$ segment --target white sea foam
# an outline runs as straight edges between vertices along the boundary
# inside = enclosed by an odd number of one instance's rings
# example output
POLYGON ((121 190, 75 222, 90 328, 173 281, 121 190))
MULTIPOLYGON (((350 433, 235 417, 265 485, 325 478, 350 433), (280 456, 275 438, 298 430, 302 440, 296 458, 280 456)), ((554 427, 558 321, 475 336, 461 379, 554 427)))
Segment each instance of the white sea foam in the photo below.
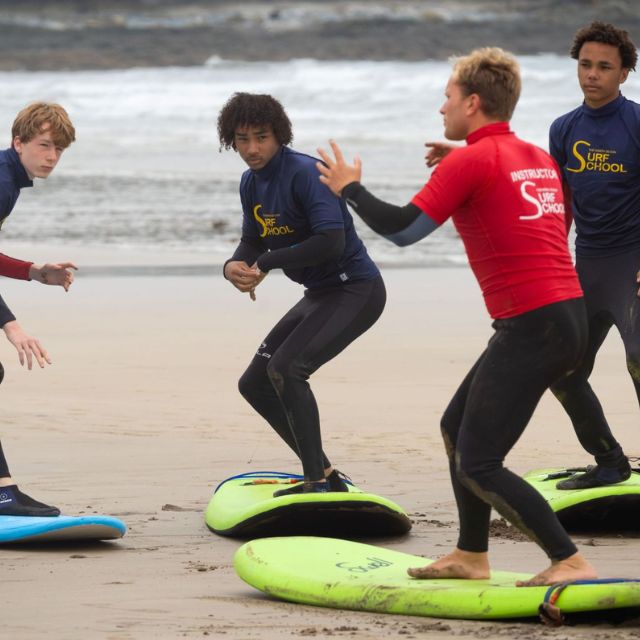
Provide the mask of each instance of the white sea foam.
MULTIPOLYGON (((312 154, 332 136, 340 142, 348 159, 358 152, 364 163, 364 182, 378 196, 404 205, 426 180, 423 142, 442 138, 442 119, 438 112, 450 66, 445 62, 323 62, 312 60, 260 63, 231 62, 213 59, 203 67, 69 72, 0 72, 0 122, 4 123, 8 146, 10 125, 18 109, 34 99, 56 100, 66 106, 77 128, 77 142, 67 151, 54 175, 35 189, 24 191, 13 214, 2 228, 3 237, 38 242, 71 240, 105 246, 157 246, 170 251, 174 248, 222 256, 231 252, 238 237, 241 216, 237 191, 239 175, 246 168, 234 152, 218 152, 215 117, 227 98, 235 91, 268 92, 282 100, 294 124, 294 148, 312 154)), ((573 61, 550 55, 521 58, 524 88, 513 124, 519 136, 546 148, 548 127, 554 118, 579 104, 581 99, 573 61)), ((464 261, 463 250, 450 224, 412 249, 398 249, 374 236, 364 225, 357 223, 373 255, 379 260, 396 264, 458 264, 464 261)), ((630 99, 637 95, 640 84, 633 76, 623 88, 630 99)))

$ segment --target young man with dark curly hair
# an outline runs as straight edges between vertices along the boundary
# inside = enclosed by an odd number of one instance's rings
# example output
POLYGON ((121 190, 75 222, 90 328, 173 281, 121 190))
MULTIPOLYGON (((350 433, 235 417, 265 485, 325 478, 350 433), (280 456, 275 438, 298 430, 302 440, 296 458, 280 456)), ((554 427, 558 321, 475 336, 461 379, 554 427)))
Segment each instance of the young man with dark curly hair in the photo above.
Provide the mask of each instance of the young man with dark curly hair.
MULTIPOLYGON (((21 189, 33 186, 33 178, 46 179, 55 168, 63 152, 75 139, 75 130, 65 110, 58 104, 38 102, 29 105, 19 112, 12 126, 12 142, 9 148, 0 152, 0 226, 10 214, 19 196, 21 189)), ((20 491, 10 473, 6 459, 0 443, 0 516, 56 516, 61 513, 57 508, 37 501, 20 491)), ((70 262, 37 265, 0 254, 0 275, 21 280, 35 280, 43 284, 63 287, 67 291, 74 279, 72 270, 77 267, 70 262)), ((0 296, 0 325, 10 343, 17 349, 20 364, 27 363, 28 369, 32 368, 34 358, 41 368, 52 361, 38 340, 25 333, 5 303, 0 296)), ((5 374, 0 363, 0 382, 5 374)))
POLYGON ((550 152, 561 168, 565 189, 568 213, 572 211, 576 227, 576 267, 585 298, 589 323, 589 343, 584 361, 572 374, 553 386, 552 390, 567 412, 583 447, 596 458, 596 466, 557 483, 559 489, 577 489, 611 484, 626 480, 630 475, 630 465, 620 446, 612 434, 600 403, 588 381, 598 351, 612 326, 618 329, 624 344, 628 369, 640 403, 640 304, 638 287, 640 263, 640 105, 624 97, 619 90, 637 63, 637 51, 627 32, 608 23, 594 22, 576 33, 570 53, 577 62, 578 78, 584 97, 584 104, 554 121, 550 130, 550 152))
POLYGON ((308 380, 313 373, 343 350, 377 321, 385 306, 386 294, 382 277, 354 228, 353 220, 344 203, 320 183, 315 159, 288 147, 292 140, 291 124, 281 104, 270 95, 236 93, 225 104, 218 117, 218 131, 221 147, 237 151, 249 168, 242 176, 240 186, 243 219, 241 240, 232 257, 224 265, 224 277, 255 300, 255 290, 268 272, 274 269, 282 269, 287 277, 305 287, 304 296, 268 333, 239 382, 239 391, 297 455, 302 464, 305 481, 275 492, 276 496, 300 492, 307 493, 348 490, 343 479, 323 452, 318 408, 308 380))

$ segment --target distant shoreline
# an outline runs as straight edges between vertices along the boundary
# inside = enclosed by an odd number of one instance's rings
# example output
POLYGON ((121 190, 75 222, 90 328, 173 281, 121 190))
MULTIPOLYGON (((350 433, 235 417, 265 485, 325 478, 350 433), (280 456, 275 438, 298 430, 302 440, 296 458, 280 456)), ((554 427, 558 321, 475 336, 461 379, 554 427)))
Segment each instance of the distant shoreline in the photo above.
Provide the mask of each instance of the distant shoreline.
POLYGON ((479 46, 500 46, 517 54, 555 53, 566 56, 575 30, 595 19, 610 20, 628 29, 633 37, 640 32, 640 17, 632 3, 582 2, 571 0, 561 3, 527 0, 503 3, 490 0, 423 3, 421 13, 416 2, 370 3, 368 15, 360 15, 349 1, 338 3, 329 0, 301 3, 286 1, 268 3, 255 1, 239 5, 221 0, 177 3, 166 0, 103 0, 99 2, 63 1, 47 6, 32 0, 25 0, 16 7, 14 0, 0 0, 0 70, 68 70, 171 66, 198 66, 215 56, 225 59, 253 61, 263 60, 278 61, 300 58, 327 60, 405 60, 444 59, 479 46), (297 5, 303 5, 311 19, 305 22, 306 13, 292 26, 290 15, 296 16, 297 5), (405 8, 405 14, 393 16, 375 13, 375 6, 390 12, 405 8), (455 12, 454 20, 444 19, 438 10, 455 12), (333 11, 343 19, 327 19, 333 11), (226 21, 215 22, 221 14, 226 21), (245 12, 237 17, 232 11, 245 12))

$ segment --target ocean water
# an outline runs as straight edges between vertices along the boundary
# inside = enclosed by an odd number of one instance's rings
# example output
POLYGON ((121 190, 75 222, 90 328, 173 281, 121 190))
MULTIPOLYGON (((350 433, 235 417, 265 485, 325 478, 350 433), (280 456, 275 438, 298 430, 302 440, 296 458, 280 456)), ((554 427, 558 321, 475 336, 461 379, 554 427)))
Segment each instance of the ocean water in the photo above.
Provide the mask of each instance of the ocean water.
MULTIPOLYGON (((65 152, 55 172, 47 181, 37 180, 35 188, 24 190, 11 217, 3 224, 0 240, 17 240, 33 243, 71 244, 110 250, 116 259, 120 248, 190 253, 201 257, 203 262, 219 264, 230 255, 238 241, 241 217, 237 183, 245 165, 233 151, 219 151, 216 130, 217 113, 233 91, 268 92, 282 100, 294 125, 294 148, 311 154, 331 136, 341 144, 347 158, 359 153, 364 166, 363 183, 379 197, 404 205, 429 177, 424 164, 424 141, 442 139, 442 119, 438 112, 450 67, 447 62, 300 61, 251 63, 212 59, 202 67, 134 69, 113 71, 1 72, 0 121, 6 132, 6 147, 10 142, 10 126, 17 111, 29 102, 38 99, 58 101, 67 108, 77 129, 77 141, 65 152)), ((521 57, 524 90, 512 124, 520 136, 547 149, 547 130, 553 119, 581 102, 573 61, 551 55, 521 57)), ((374 258, 383 264, 403 266, 440 266, 466 263, 463 249, 450 222, 423 243, 402 250, 377 237, 359 220, 356 225, 374 258)), ((625 86, 625 94, 633 99, 640 85, 634 77, 625 86)))

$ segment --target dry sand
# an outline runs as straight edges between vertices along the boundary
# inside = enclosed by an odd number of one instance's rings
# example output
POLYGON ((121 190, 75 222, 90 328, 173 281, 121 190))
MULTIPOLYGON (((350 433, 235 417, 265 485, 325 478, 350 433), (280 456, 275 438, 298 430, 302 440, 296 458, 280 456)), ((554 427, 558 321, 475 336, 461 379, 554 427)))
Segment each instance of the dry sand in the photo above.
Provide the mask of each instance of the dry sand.
MULTIPOLYGON (((553 632, 536 623, 449 621, 320 609, 269 600, 240 581, 231 567, 232 555, 240 542, 211 535, 204 524, 203 511, 217 482, 233 474, 251 470, 299 470, 293 456, 237 393, 236 382, 266 331, 301 294, 301 289, 274 273, 261 286, 254 304, 220 277, 104 277, 80 274, 70 293, 32 283, 3 281, 2 293, 26 329, 44 341, 55 363, 46 370, 21 371, 10 343, 0 341, 0 356, 7 371, 1 391, 3 410, 2 441, 14 475, 24 490, 61 507, 66 514, 105 513, 121 517, 130 528, 123 541, 78 547, 2 549, 2 638, 101 638, 110 639, 204 637, 272 640, 283 638, 443 638, 469 636, 484 638, 638 638, 640 631, 637 621, 623 627, 582 625, 553 632)), ((439 417, 452 393, 491 335, 489 320, 468 269, 386 270, 389 304, 379 323, 348 350, 314 376, 313 387, 320 403, 325 447, 335 464, 363 487, 396 500, 411 513, 416 523, 409 537, 378 541, 385 546, 434 558, 445 553, 456 541, 456 514, 439 433, 439 417)), ((546 396, 507 464, 516 471, 588 462, 556 400, 546 396)), ((618 338, 611 336, 599 357, 594 381, 617 435, 630 453, 638 453, 638 409, 618 338)), ((577 538, 602 575, 639 575, 640 538, 577 538)), ((491 539, 493 568, 535 572, 547 563, 535 544, 500 537, 491 539)))

